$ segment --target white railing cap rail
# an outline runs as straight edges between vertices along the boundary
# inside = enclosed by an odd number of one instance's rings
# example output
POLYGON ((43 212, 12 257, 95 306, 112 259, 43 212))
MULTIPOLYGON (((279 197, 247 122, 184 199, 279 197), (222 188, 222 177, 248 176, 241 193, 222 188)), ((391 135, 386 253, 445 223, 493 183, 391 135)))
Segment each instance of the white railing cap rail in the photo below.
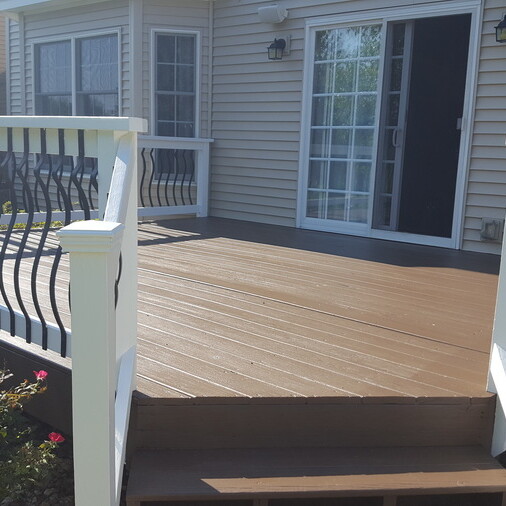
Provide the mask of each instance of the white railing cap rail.
POLYGON ((155 136, 139 135, 138 142, 140 148, 162 148, 166 146, 170 149, 202 149, 206 147, 211 143, 214 142, 214 139, 204 138, 178 137, 155 136))
POLYGON ((147 130, 147 122, 145 119, 132 117, 99 117, 77 116, 68 117, 60 116, 0 116, 0 127, 6 128, 10 127, 17 128, 35 128, 58 129, 69 129, 122 131, 139 132, 143 132, 147 130))

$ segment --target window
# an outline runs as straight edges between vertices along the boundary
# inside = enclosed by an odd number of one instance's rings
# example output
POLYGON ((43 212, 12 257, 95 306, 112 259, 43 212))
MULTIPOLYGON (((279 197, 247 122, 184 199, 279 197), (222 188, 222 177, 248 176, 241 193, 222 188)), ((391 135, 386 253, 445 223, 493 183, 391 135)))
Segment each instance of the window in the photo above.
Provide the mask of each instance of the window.
POLYGON ((196 111, 196 34, 175 34, 157 33, 155 39, 155 48, 156 52, 155 67, 154 100, 155 104, 155 134, 162 136, 192 137, 196 135, 195 121, 196 111))
POLYGON ((40 115, 116 116, 119 114, 118 83, 118 38, 116 34, 78 38, 73 40, 43 43, 35 45, 35 114, 40 115), (72 83, 75 74, 74 89, 72 83))
POLYGON ((36 65, 36 79, 35 102, 36 114, 41 115, 72 115, 71 64, 71 45, 70 41, 55 42, 36 45, 35 57, 36 65))
POLYGON ((118 116, 118 48, 116 36, 102 36, 77 40, 77 115, 92 116, 118 116))

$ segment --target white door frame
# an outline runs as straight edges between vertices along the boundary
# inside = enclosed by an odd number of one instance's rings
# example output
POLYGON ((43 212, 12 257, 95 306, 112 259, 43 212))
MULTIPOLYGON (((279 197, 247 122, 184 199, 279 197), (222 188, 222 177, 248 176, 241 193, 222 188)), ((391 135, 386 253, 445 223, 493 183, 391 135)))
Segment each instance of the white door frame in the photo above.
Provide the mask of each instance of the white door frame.
MULTIPOLYGON (((460 249, 462 240, 465 202, 472 138, 472 128, 474 121, 474 107, 476 94, 482 15, 482 0, 456 0, 435 4, 379 9, 306 20, 304 69, 299 170, 296 227, 399 241, 460 249), (333 28, 361 24, 383 24, 383 33, 388 22, 450 15, 471 14, 471 20, 467 72, 465 89, 458 168, 456 181, 454 211, 451 238, 434 237, 372 228, 372 200, 374 196, 375 166, 374 159, 371 173, 370 210, 368 223, 364 224, 337 222, 306 217, 307 186, 311 119, 311 106, 315 31, 327 28, 333 28)), ((383 81, 380 75, 378 95, 381 98, 383 81)), ((376 127, 376 138, 379 131, 376 127)))

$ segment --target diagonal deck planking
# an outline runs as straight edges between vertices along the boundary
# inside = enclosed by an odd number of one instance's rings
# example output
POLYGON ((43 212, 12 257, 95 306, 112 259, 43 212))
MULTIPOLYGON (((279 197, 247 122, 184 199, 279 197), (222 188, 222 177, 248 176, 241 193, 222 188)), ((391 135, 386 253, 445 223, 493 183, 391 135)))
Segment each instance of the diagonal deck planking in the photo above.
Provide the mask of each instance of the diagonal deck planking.
POLYGON ((139 225, 139 392, 152 398, 278 397, 390 397, 398 399, 484 397, 499 259, 494 256, 211 218, 178 220, 139 225))

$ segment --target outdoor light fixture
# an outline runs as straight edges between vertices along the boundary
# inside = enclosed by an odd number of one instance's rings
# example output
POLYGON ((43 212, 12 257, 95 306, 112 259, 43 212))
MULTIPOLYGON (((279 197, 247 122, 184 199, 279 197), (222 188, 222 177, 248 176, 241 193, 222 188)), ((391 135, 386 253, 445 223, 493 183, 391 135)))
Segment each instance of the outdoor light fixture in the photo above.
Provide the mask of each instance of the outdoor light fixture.
POLYGON ((274 39, 274 41, 268 48, 268 56, 269 60, 282 60, 284 49, 285 51, 286 44, 286 40, 284 39, 274 39))
POLYGON ((496 35, 496 41, 500 43, 506 43, 506 15, 505 15, 502 21, 495 27, 496 35))

